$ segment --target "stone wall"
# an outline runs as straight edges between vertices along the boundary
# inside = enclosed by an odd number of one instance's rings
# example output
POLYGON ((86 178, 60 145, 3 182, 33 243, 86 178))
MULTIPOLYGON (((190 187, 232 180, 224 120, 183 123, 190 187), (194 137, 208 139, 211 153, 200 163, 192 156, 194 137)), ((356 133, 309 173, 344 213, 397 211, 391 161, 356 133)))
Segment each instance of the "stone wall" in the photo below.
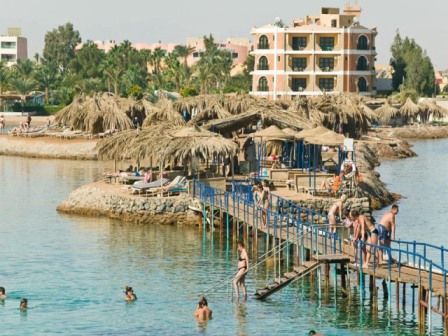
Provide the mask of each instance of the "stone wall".
POLYGON ((168 197, 147 197, 132 195, 127 191, 123 191, 119 185, 109 185, 102 182, 97 182, 91 184, 85 185, 72 192, 67 200, 63 202, 58 206, 57 210, 62 212, 67 213, 89 216, 104 216, 121 220, 140 223, 177 224, 190 224, 195 225, 198 221, 197 216, 188 207, 193 206, 198 207, 197 202, 187 195, 168 197))

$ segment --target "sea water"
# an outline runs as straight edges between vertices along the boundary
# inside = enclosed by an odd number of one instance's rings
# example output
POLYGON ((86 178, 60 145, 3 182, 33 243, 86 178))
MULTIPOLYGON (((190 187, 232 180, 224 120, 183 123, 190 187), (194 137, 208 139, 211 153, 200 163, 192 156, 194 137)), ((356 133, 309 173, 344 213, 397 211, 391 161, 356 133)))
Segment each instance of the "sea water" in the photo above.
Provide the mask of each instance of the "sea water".
MULTIPOLYGON (((237 254, 235 244, 218 232, 200 232, 199 228, 153 225, 140 225, 101 218, 87 218, 58 214, 54 208, 76 187, 101 178, 102 173, 113 165, 87 161, 42 160, 0 156, 0 286, 6 287, 8 299, 0 304, 0 335, 305 335, 313 328, 326 335, 413 335, 417 333, 416 315, 409 306, 399 312, 389 308, 386 301, 381 298, 373 309, 368 297, 361 298, 359 290, 352 286, 350 298, 343 297, 342 293, 330 285, 328 289, 322 288, 322 297, 318 299, 316 283, 301 279, 263 302, 254 299, 252 295, 256 288, 263 286, 274 277, 272 263, 262 265, 246 279, 250 293, 247 302, 232 300, 228 278, 236 271, 237 254), (199 294, 206 293, 214 318, 206 324, 198 324, 192 316, 199 294), (139 299, 130 305, 123 300, 123 290, 126 285, 132 285, 139 299), (18 310, 21 297, 29 298, 29 309, 25 314, 18 310)), ((419 158, 384 163, 380 171, 392 190, 405 194, 407 198, 400 201, 401 211, 398 217, 398 236, 411 239, 417 237, 440 244, 444 243, 447 236, 444 222, 443 195, 448 192, 446 186, 448 182, 443 167, 448 161, 438 158, 446 156, 446 140, 415 144, 419 158)), ((441 335, 439 318, 435 317, 434 335, 441 335)))

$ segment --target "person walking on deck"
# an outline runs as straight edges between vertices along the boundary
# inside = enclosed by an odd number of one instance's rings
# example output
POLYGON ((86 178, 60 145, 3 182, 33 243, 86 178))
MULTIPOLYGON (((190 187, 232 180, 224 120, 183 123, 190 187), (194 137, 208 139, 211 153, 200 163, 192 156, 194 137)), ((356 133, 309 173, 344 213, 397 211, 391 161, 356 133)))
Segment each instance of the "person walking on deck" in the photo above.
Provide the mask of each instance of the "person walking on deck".
POLYGON ((339 219, 342 219, 342 214, 344 206, 344 204, 347 199, 347 195, 343 194, 340 199, 335 202, 331 207, 328 212, 328 220, 330 227, 329 229, 331 233, 336 233, 337 217, 338 215, 339 219))
POLYGON ((269 182, 265 180, 264 182, 264 186, 260 184, 261 188, 261 196, 262 216, 262 226, 264 229, 267 225, 267 216, 270 205, 271 197, 271 193, 270 189, 269 182))
MULTIPOLYGON (((390 211, 384 214, 378 225, 379 239, 380 245, 386 247, 391 247, 391 241, 396 239, 395 238, 396 224, 395 220, 396 216, 399 212, 399 208, 397 204, 393 204, 390 211)), ((383 260, 384 256, 383 255, 383 251, 380 251, 380 255, 381 259, 379 260, 383 260)))
POLYGON ((249 260, 248 255, 243 242, 241 240, 238 244, 238 252, 239 256, 237 266, 238 270, 232 282, 233 288, 235 292, 237 297, 239 298, 239 288, 241 286, 244 300, 248 299, 247 298, 247 290, 245 282, 245 277, 248 271, 249 267, 249 260))

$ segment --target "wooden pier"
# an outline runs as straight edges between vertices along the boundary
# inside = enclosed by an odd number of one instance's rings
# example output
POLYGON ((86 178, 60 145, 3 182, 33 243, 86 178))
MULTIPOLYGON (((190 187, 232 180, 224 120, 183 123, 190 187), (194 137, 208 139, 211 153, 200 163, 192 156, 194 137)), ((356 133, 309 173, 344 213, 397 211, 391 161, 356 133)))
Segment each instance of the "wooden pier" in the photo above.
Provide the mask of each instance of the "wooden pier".
POLYGON ((411 242, 399 241, 393 242, 391 247, 370 246, 362 241, 355 248, 348 239, 347 229, 340 227, 336 235, 330 233, 325 224, 325 215, 309 209, 304 209, 292 202, 273 195, 270 208, 265 214, 253 202, 251 193, 220 190, 196 181, 192 187, 192 195, 201 202, 202 220, 201 224, 204 228, 208 226, 212 232, 219 224, 228 238, 246 241, 247 248, 257 252, 258 239, 265 239, 266 252, 262 257, 277 256, 278 261, 285 255, 287 259, 292 249, 291 262, 284 265, 279 262, 275 267, 275 278, 264 287, 256 290, 255 298, 263 300, 293 282, 306 276, 318 276, 319 292, 322 270, 324 274, 323 279, 328 284, 330 277, 330 267, 334 267, 335 285, 340 287, 343 292, 349 292, 350 282, 350 273, 356 273, 359 280, 358 288, 362 294, 368 288, 372 297, 378 297, 376 281, 382 281, 382 290, 390 308, 392 304, 392 284, 395 288, 396 309, 403 309, 406 303, 406 288, 411 291, 411 306, 413 310, 417 308, 420 333, 431 331, 433 322, 432 312, 441 316, 445 334, 448 335, 448 319, 447 270, 444 266, 448 256, 448 249, 416 241, 411 242), (361 267, 364 255, 362 251, 368 248, 372 249, 372 264, 367 270, 361 267), (379 249, 387 258, 386 264, 380 263, 376 256, 379 249), (369 277, 369 286, 366 286, 365 277, 369 277))

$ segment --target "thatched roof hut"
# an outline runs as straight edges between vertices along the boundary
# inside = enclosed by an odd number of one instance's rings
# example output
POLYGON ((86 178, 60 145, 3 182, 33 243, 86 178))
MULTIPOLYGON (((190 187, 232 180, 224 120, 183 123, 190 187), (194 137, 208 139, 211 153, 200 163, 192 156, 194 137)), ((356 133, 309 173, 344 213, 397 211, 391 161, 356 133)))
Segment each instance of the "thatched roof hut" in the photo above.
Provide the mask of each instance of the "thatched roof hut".
POLYGON ((239 149, 238 145, 231 140, 224 138, 220 135, 195 126, 179 128, 164 124, 155 126, 138 131, 135 130, 122 132, 112 137, 98 141, 97 147, 100 159, 129 159, 140 160, 146 158, 151 158, 156 161, 183 163, 194 158, 206 159, 212 157, 213 154, 227 157, 235 155, 239 149))
POLYGON ((408 97, 405 103, 400 107, 399 112, 402 117, 408 120, 412 120, 417 118, 419 115, 421 111, 420 107, 415 103, 413 101, 410 97, 408 97))
POLYGON ((446 109, 439 105, 433 100, 425 100, 419 104, 420 110, 420 118, 423 123, 428 122, 431 117, 436 120, 439 119, 443 118, 448 115, 448 111, 446 109))
POLYGON ((286 140, 290 140, 294 139, 294 137, 284 132, 281 129, 274 125, 271 126, 265 129, 259 131, 253 134, 253 137, 256 137, 261 138, 268 141, 271 140, 279 140, 281 141, 286 140))
POLYGON ((161 97, 155 105, 145 100, 142 103, 146 111, 146 117, 143 123, 143 127, 148 127, 159 124, 163 123, 167 123, 174 126, 182 126, 186 124, 181 114, 176 110, 175 110, 173 102, 165 97, 161 97))
POLYGON ((296 138, 301 139, 305 139, 309 137, 318 137, 326 133, 330 130, 322 126, 318 126, 318 127, 307 129, 297 133, 296 138))
POLYGON ((305 142, 312 144, 319 145, 336 146, 344 144, 345 137, 342 135, 337 133, 330 130, 327 130, 329 131, 319 134, 321 135, 315 136, 308 136, 304 138, 305 142))
POLYGON ((379 121, 384 124, 389 124, 391 120, 399 116, 399 110, 391 105, 387 99, 385 103, 385 104, 377 109, 376 108, 375 112, 378 116, 379 121))
POLYGON ((94 134, 104 132, 107 130, 116 130, 120 131, 133 128, 131 118, 136 117, 143 121, 145 111, 140 110, 136 105, 135 101, 131 99, 117 97, 107 93, 102 94, 96 94, 91 97, 80 96, 76 97, 71 104, 59 111, 55 117, 56 122, 70 127, 75 130, 80 130, 94 134))

